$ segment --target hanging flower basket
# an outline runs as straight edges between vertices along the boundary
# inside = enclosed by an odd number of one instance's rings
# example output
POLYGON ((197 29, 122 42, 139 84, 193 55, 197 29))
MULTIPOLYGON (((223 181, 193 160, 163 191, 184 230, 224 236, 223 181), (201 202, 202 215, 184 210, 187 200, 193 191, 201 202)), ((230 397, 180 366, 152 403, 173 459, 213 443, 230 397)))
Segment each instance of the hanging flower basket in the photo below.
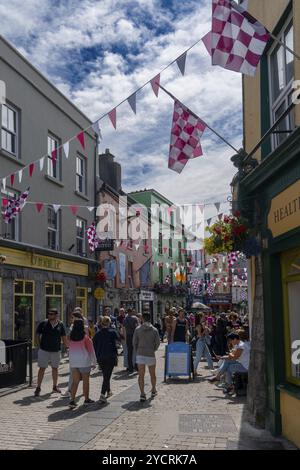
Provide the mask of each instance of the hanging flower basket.
POLYGON ((236 212, 231 216, 225 216, 210 227, 207 227, 207 230, 211 235, 203 241, 206 252, 210 255, 220 253, 243 252, 247 251, 246 255, 249 257, 253 255, 258 255, 257 251, 259 247, 255 237, 252 236, 247 220, 241 217, 240 212, 236 212), (254 243, 256 248, 254 250, 254 243), (255 244, 253 240, 257 243, 255 244))

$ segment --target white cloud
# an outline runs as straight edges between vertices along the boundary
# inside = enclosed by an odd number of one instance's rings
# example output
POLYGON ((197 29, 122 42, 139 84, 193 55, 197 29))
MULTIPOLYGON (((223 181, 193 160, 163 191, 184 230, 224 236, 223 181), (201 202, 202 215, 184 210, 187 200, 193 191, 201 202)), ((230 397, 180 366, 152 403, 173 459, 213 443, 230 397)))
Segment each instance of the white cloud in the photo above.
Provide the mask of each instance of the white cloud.
MULTIPOLYGON (((12 0, 8 3, 0 0, 0 12, 4 27, 3 33, 26 53, 27 57, 37 66, 92 119, 97 118, 125 99, 142 84, 150 79, 191 45, 200 39, 210 29, 211 4, 209 0, 189 0, 180 2, 180 12, 176 17, 169 11, 161 8, 159 0, 118 1, 114 0, 74 0, 59 2, 59 6, 53 10, 51 0, 43 0, 43 10, 38 0, 12 0), (80 70, 81 64, 72 62, 72 52, 88 48, 99 48, 99 57, 89 59, 90 71, 75 87, 56 72, 58 64, 60 72, 76 65, 80 70), (173 30, 156 35, 156 27, 172 26, 173 30), (126 47, 126 54, 120 47, 126 47)), ((182 203, 200 202, 204 200, 216 200, 230 193, 229 184, 235 171, 229 158, 234 152, 208 131, 204 135, 202 144, 204 156, 189 162, 180 176, 167 169, 170 130, 173 108, 172 102, 161 90, 158 100, 149 85, 137 94, 137 117, 133 114, 127 102, 118 108, 118 131, 113 129, 108 119, 104 119, 102 124, 104 140, 101 149, 109 148, 122 165, 125 190, 153 187, 175 202, 182 203)), ((241 148, 241 75, 212 66, 204 46, 201 42, 189 52, 186 67, 186 76, 182 77, 175 63, 162 74, 161 80, 162 84, 212 126, 216 127, 237 148, 241 148)))

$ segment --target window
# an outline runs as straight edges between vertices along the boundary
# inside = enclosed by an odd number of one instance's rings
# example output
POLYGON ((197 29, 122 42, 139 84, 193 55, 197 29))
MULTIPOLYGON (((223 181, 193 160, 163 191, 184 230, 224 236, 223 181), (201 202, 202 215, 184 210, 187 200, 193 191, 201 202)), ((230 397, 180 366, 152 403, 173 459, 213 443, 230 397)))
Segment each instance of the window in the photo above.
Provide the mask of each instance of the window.
POLYGON ((169 257, 172 257, 173 255, 172 240, 172 238, 170 238, 169 241, 169 257))
MULTIPOLYGON (((12 219, 11 223, 5 223, 3 219, 3 217, 1 217, 0 228, 1 226, 1 231, 0 236, 3 238, 16 241, 19 241, 19 233, 20 219, 21 213, 19 213, 16 217, 12 219)), ((1 191, 2 199, 15 198, 19 195, 15 193, 6 189, 1 191)), ((5 210, 5 207, 3 205, 2 210, 5 210)))
POLYGON ((14 323, 13 338, 16 340, 32 340, 34 337, 34 332, 35 328, 34 321, 34 282, 25 280, 14 280, 14 323))
POLYGON ((77 254, 81 256, 86 253, 86 221, 80 218, 76 218, 76 248, 77 254))
MULTIPOLYGON (((281 45, 273 46, 269 56, 270 85, 271 120, 272 124, 281 116, 291 103, 291 99, 293 91, 292 86, 294 79, 294 56, 281 45)), ((293 130, 295 126, 293 111, 281 121, 277 128, 273 138, 273 147, 276 147, 288 137, 289 133, 285 131, 293 130)), ((294 33, 293 25, 291 22, 285 27, 278 39, 293 51, 294 43, 293 37, 294 33)))
POLYGON ((182 261, 182 243, 180 242, 178 242, 178 257, 179 261, 182 261))
POLYGON ((170 285, 173 285, 174 283, 174 275, 173 270, 174 269, 170 268, 169 273, 170 281, 170 285))
POLYGON ((300 313, 299 309, 300 297, 300 249, 287 253, 282 256, 283 276, 284 307, 285 317, 285 339, 286 361, 286 375, 287 381, 300 386, 300 364, 295 363, 298 361, 292 361, 293 354, 300 348, 297 344, 296 347, 293 343, 300 340, 299 331, 300 333, 300 313))
POLYGON ((63 284, 59 283, 46 283, 45 286, 46 310, 46 314, 51 309, 57 309, 60 317, 60 320, 63 321, 63 284))
POLYGON ((159 266, 159 283, 162 284, 164 283, 163 274, 164 274, 163 271, 163 266, 159 266))
POLYGON ((8 105, 2 105, 1 132, 1 147, 8 152, 13 155, 17 157, 18 151, 18 112, 12 107, 8 105))
POLYGON ((133 282, 133 262, 128 262, 128 273, 129 287, 132 288, 134 287, 133 282))
POLYGON ((81 156, 77 156, 76 159, 76 191, 83 194, 86 194, 86 173, 87 171, 86 166, 87 168, 86 160, 85 158, 81 156))
POLYGON ((76 307, 80 307, 82 309, 84 317, 85 315, 86 317, 88 312, 87 307, 87 288, 77 287, 76 290, 76 307))
POLYGON ((52 177, 60 181, 61 181, 61 154, 60 143, 58 139, 51 135, 48 135, 48 148, 47 153, 48 151, 47 166, 47 172, 48 176, 52 177), (56 160, 53 160, 52 156, 52 152, 56 149, 56 160))
POLYGON ((48 207, 48 248, 52 249, 53 250, 59 250, 60 248, 60 226, 59 222, 60 216, 60 211, 55 212, 53 208, 52 207, 48 207))
POLYGON ((163 252, 163 241, 162 234, 160 231, 159 236, 158 248, 159 254, 162 254, 163 252))

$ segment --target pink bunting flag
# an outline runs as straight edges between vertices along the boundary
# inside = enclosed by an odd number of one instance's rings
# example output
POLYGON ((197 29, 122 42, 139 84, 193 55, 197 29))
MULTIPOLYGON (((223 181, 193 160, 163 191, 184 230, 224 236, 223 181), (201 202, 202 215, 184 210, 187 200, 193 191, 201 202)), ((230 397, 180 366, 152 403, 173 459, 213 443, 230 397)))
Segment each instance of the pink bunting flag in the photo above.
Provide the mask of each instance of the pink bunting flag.
POLYGON ((39 213, 40 213, 44 206, 44 204, 42 203, 36 203, 36 208, 38 212, 39 213))
POLYGON ((11 186, 13 187, 14 186, 14 182, 15 176, 13 173, 10 177, 11 186))
POLYGON ((53 150, 51 154, 52 158, 52 161, 55 162, 56 162, 58 154, 58 152, 57 148, 53 150))
POLYGON ((32 177, 35 165, 36 164, 32 163, 29 165, 29 173, 30 177, 32 177))
POLYGON ((159 74, 153 78, 150 83, 151 83, 152 88, 155 95, 156 95, 157 98, 159 93, 160 78, 160 74, 159 74))
POLYGON ((78 211, 78 206, 70 206, 70 209, 74 216, 75 215, 76 215, 78 211))
POLYGON ((2 200, 2 204, 5 208, 8 204, 9 202, 9 199, 5 198, 3 199, 2 200))
POLYGON ((112 124, 115 129, 117 128, 117 117, 116 108, 115 108, 109 112, 108 115, 112 124))
POLYGON ((79 135, 78 133, 76 137, 77 139, 80 143, 83 149, 85 149, 85 136, 83 131, 79 133, 79 135))
POLYGON ((197 117, 184 105, 178 101, 174 101, 174 109, 171 136, 169 159, 169 168, 178 173, 181 173, 188 161, 195 158, 203 155, 200 139, 206 128, 205 124, 201 119, 197 117))

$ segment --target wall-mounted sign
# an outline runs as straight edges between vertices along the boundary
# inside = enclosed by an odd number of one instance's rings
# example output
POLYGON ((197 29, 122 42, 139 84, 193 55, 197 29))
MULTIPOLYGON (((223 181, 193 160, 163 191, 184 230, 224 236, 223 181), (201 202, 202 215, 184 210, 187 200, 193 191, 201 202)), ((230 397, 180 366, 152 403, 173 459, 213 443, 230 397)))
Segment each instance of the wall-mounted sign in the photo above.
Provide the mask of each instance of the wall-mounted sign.
POLYGON ((141 290, 140 292, 140 296, 139 297, 141 301, 154 301, 154 292, 141 290))
POLYGON ((98 289, 95 289, 94 293, 94 297, 98 300, 104 300, 105 298, 105 290, 101 288, 96 288, 98 289))
POLYGON ((300 227, 300 179, 297 182, 289 187, 284 191, 274 198, 272 200, 270 211, 268 215, 268 226, 274 238, 296 228, 300 227))
POLYGON ((104 240, 99 240, 98 245, 98 246, 96 249, 96 251, 101 251, 99 252, 106 251, 113 251, 114 249, 114 240, 112 239, 102 239, 104 240))

